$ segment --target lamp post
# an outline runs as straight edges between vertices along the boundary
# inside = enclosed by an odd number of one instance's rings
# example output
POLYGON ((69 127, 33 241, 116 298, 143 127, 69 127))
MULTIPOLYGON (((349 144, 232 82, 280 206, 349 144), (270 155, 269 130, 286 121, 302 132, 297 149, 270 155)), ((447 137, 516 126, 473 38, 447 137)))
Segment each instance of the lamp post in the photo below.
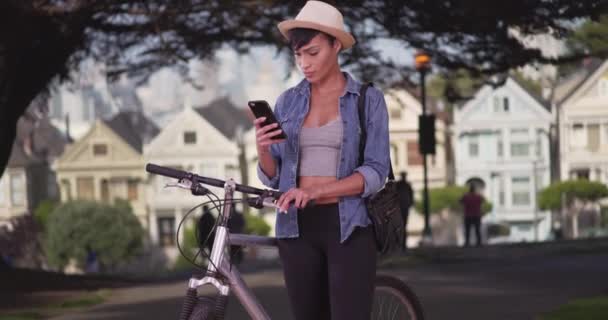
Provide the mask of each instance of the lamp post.
POLYGON ((422 245, 428 245, 432 243, 432 235, 429 220, 430 215, 429 210, 430 206, 429 202, 428 185, 428 173, 427 154, 434 154, 435 142, 434 117, 427 115, 426 102, 426 98, 425 77, 430 68, 431 57, 424 52, 420 51, 415 54, 415 67, 420 75, 422 114, 419 118, 419 126, 418 130, 419 134, 419 149, 423 159, 423 198, 424 220, 424 227, 421 242, 422 245))

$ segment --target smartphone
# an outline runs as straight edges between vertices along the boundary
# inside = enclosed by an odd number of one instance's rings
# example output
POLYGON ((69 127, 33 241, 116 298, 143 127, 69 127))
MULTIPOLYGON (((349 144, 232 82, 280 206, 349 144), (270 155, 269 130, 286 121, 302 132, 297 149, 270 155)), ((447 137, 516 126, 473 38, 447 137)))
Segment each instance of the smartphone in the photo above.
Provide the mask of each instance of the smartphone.
MULTIPOLYGON (((269 125, 269 124, 278 123, 278 122, 270 106, 267 101, 261 100, 257 100, 255 101, 249 101, 248 105, 256 118, 265 117, 267 118, 262 124, 262 126, 269 125)), ((276 129, 281 129, 281 133, 277 135, 272 137, 272 139, 287 139, 286 135, 282 129, 280 125, 276 129)))

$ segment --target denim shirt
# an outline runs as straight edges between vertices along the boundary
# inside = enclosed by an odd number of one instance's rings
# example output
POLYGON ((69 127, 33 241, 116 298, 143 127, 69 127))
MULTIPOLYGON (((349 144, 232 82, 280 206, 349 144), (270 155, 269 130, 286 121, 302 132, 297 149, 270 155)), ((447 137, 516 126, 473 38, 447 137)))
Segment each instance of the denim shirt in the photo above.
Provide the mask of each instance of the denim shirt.
MULTIPOLYGON (((358 113, 358 101, 360 84, 347 73, 344 73, 347 81, 345 90, 339 100, 339 111, 343 124, 343 131, 337 175, 336 179, 343 179, 358 171, 364 178, 364 190, 361 195, 339 197, 340 237, 342 243, 347 240, 357 226, 364 227, 371 223, 367 215, 367 210, 363 199, 372 195, 382 188, 388 175, 390 158, 389 149, 388 115, 383 93, 374 87, 369 87, 366 94, 365 109, 367 137, 363 163, 359 166, 359 144, 361 131, 358 113)), ((264 173, 258 163, 257 170, 258 176, 262 183, 270 188, 285 192, 296 186, 299 157, 299 135, 305 118, 309 111, 310 91, 310 83, 304 79, 298 85, 283 92, 277 100, 274 113, 288 139, 284 142, 271 145, 270 152, 276 163, 277 171, 271 178, 264 173)), ((298 211, 297 207, 291 205, 286 213, 277 212, 276 225, 276 237, 281 238, 297 238, 299 234, 297 217, 298 211)))

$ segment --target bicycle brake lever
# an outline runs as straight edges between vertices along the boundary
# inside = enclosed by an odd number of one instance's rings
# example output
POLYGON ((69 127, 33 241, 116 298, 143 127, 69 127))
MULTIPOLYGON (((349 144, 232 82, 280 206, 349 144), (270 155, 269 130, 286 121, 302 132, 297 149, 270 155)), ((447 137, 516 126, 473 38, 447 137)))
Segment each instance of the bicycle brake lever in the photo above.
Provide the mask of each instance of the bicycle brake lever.
POLYGON ((174 187, 190 190, 192 185, 191 181, 183 179, 176 183, 168 183, 164 186, 165 188, 174 187))

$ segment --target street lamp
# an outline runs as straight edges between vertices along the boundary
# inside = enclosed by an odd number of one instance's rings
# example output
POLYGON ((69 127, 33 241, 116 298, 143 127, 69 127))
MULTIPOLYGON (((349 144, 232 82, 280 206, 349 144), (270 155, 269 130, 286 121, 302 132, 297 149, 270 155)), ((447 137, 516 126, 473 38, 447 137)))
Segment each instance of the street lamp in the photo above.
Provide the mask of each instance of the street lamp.
POLYGON ((427 154, 435 154, 435 139, 434 116, 427 114, 426 103, 426 98, 425 77, 430 68, 431 57, 423 51, 420 51, 415 54, 415 68, 420 73, 422 114, 419 117, 419 125, 418 129, 419 137, 419 150, 423 158, 423 197, 424 219, 424 227, 421 242, 423 245, 432 243, 432 235, 429 220, 430 215, 429 210, 430 207, 428 189, 428 173, 427 154))

